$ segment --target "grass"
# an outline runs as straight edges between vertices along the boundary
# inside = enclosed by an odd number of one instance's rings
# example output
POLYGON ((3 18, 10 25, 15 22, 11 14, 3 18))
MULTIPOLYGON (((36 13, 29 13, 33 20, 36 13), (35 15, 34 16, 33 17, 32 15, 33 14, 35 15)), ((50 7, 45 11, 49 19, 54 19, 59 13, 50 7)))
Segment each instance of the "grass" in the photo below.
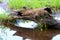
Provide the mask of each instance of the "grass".
POLYGON ((39 8, 48 6, 51 7, 55 7, 60 8, 60 0, 23 0, 25 1, 21 0, 9 0, 9 3, 8 4, 10 8, 16 9, 20 9, 24 6, 26 6, 30 8, 39 8))
POLYGON ((1 0, 0 0, 1 3, 3 1, 1 0))

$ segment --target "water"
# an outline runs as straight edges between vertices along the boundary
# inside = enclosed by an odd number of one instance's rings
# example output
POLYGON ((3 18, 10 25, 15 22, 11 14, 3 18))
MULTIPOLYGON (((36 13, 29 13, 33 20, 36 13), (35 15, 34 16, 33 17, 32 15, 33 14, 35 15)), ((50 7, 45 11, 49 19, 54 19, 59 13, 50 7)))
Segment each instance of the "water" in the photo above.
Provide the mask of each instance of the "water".
POLYGON ((8 4, 8 0, 3 0, 1 4, 0 2, 0 7, 4 8, 3 9, 8 11, 9 9, 8 4))
POLYGON ((24 20, 18 19, 17 18, 16 23, 15 25, 19 27, 28 28, 36 28, 38 24, 33 21, 26 20, 27 21, 23 22, 24 20))
POLYGON ((54 40, 60 40, 60 34, 58 34, 56 35, 51 39, 54 40))
MULTIPOLYGON (((5 28, 1 28, 5 26, 0 26, 0 40, 23 40, 23 37, 15 35, 14 34, 18 31, 12 30, 11 29, 6 27, 5 28)), ((25 38, 25 40, 30 40, 32 39, 25 38)))

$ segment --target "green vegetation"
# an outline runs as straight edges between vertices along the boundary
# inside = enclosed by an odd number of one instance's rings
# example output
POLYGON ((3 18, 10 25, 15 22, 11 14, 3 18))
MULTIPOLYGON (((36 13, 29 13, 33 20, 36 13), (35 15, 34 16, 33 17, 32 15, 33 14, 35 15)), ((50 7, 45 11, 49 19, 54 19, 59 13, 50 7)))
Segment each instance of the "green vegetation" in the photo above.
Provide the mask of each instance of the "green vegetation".
POLYGON ((5 10, 2 8, 0 8, 0 19, 3 20, 7 19, 11 19, 10 13, 5 10))
POLYGON ((46 23, 42 22, 40 22, 39 24, 38 22, 38 27, 41 31, 46 30, 47 30, 47 26, 46 23))
POLYGON ((3 1, 1 0, 0 0, 1 3, 3 1))
POLYGON ((60 0, 9 0, 8 6, 9 4, 10 8, 19 9, 20 9, 24 6, 26 6, 30 8, 37 8, 49 6, 50 7, 55 7, 60 8, 60 0))

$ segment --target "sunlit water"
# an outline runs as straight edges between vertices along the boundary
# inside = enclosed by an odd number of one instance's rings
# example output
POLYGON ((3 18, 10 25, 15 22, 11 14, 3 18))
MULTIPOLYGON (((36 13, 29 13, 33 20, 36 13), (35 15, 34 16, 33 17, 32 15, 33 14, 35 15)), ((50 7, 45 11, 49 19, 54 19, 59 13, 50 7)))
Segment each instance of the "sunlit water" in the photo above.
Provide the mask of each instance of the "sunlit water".
POLYGON ((26 20, 28 21, 22 22, 25 20, 18 19, 17 18, 16 23, 15 25, 19 27, 28 28, 33 28, 37 27, 38 24, 33 21, 26 20))
MULTIPOLYGON (((23 40, 23 37, 22 37, 15 35, 14 35, 17 31, 12 30, 9 28, 4 28, 2 27, 4 26, 0 26, 1 27, 3 28, 1 28, 0 29, 0 40, 23 40)), ((32 40, 30 39, 24 39, 27 40, 32 40)))
POLYGON ((56 35, 51 39, 54 40, 60 40, 60 34, 58 34, 56 35))

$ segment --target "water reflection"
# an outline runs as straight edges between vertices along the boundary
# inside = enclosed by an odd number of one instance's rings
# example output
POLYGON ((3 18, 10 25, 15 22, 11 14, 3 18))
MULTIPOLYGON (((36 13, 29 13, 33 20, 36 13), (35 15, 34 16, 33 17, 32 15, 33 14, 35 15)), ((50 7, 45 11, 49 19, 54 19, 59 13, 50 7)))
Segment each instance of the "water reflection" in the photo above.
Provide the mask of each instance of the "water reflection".
POLYGON ((4 29, 3 26, 0 26, 0 40, 32 40, 30 39, 25 38, 25 39, 22 37, 15 35, 14 34, 18 31, 10 30, 12 29, 5 27, 4 29))

